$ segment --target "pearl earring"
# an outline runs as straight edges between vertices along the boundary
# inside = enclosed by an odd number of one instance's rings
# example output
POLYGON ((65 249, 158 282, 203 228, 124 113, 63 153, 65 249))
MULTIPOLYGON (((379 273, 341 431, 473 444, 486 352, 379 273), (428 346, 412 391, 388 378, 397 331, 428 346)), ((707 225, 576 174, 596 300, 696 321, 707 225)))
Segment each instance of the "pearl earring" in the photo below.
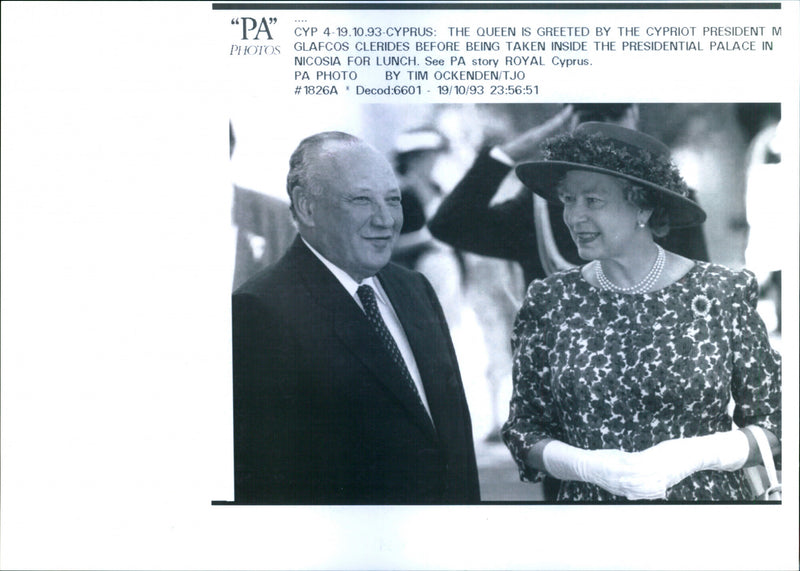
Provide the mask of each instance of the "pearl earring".
POLYGON ((641 221, 637 223, 637 226, 640 228, 644 228, 646 224, 645 222, 641 222, 641 221))

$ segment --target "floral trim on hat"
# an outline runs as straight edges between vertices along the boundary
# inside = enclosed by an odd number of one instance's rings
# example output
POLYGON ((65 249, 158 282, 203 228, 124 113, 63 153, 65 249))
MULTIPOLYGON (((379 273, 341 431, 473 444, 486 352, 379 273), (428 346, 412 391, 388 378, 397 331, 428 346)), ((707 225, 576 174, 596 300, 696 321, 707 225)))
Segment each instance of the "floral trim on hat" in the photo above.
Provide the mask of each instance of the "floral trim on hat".
POLYGON ((616 145, 615 141, 597 133, 590 134, 574 133, 551 138, 543 144, 543 155, 545 160, 577 163, 602 168, 638 178, 663 187, 684 197, 688 197, 689 190, 678 169, 668 158, 655 155, 643 149, 635 150, 616 145))

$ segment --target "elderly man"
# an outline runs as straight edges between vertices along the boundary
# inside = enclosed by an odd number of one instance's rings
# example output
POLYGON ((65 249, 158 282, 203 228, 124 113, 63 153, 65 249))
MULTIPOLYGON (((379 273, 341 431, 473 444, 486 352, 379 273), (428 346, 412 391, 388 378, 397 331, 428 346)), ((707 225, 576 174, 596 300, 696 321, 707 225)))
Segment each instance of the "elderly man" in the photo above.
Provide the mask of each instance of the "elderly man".
POLYGON ((233 295, 235 503, 280 504, 462 504, 480 501, 470 417, 449 332, 437 298, 424 276, 388 263, 403 221, 399 188, 390 165, 375 149, 352 135, 326 131, 303 140, 291 157, 287 188, 299 235, 281 260, 244 283, 233 295))

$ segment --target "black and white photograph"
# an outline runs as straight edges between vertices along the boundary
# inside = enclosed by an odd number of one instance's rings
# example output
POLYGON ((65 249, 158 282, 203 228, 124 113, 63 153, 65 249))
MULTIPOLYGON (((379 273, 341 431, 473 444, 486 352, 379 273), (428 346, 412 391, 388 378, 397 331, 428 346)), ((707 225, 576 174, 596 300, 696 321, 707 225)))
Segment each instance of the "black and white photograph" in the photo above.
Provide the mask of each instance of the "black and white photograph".
POLYGON ((0 375, 0 569, 797 569, 798 544, 800 165, 800 5, 790 2, 416 2, 2 2, 2 241, 2 371, 0 375))
MULTIPOLYGON (((385 504, 475 503, 479 501, 751 501, 766 491, 755 469, 762 459, 753 431, 761 432, 780 457, 781 407, 781 254, 757 246, 774 242, 775 220, 764 223, 761 205, 772 169, 779 168, 780 104, 670 104, 582 103, 557 105, 370 105, 350 111, 374 144, 340 130, 305 136, 288 160, 286 189, 268 194, 234 185, 237 242, 232 311, 236 503, 385 504), (360 292, 365 280, 380 293, 393 327, 370 315, 360 292), (394 284, 415 279, 395 266, 422 273, 427 285, 394 284), (399 353, 401 375, 389 358, 399 353), (676 160, 693 179, 689 187, 676 160), (513 483, 516 472, 530 486, 513 483)), ((231 121, 231 158, 239 144, 231 121)), ((253 165, 254 170, 279 171, 278 165, 253 165)))

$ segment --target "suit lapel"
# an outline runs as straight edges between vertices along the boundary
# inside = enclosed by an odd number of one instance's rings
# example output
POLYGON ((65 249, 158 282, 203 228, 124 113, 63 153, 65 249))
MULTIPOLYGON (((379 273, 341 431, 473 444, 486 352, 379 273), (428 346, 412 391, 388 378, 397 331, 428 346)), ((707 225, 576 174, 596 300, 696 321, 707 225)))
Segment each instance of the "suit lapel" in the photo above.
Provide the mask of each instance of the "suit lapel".
POLYGON ((361 310, 353 301, 357 315, 352 317, 349 311, 337 313, 335 323, 335 327, 337 334, 342 341, 360 361, 372 371, 376 380, 388 389, 422 428, 432 436, 434 435, 433 426, 425 409, 399 370, 397 365, 374 331, 361 310))
POLYGON ((421 309, 419 299, 422 293, 417 289, 411 289, 405 280, 396 279, 396 275, 389 271, 384 270, 377 275, 391 302, 405 332, 415 358, 424 386, 429 407, 436 426, 439 427, 443 417, 439 413, 445 404, 444 382, 437 382, 440 373, 437 363, 437 350, 434 346, 438 335, 430 327, 438 327, 439 323, 430 319, 432 312, 421 309))
MULTIPOLYGON (((335 333, 349 351, 365 365, 373 374, 374 379, 381 384, 407 409, 409 413, 430 436, 436 436, 431 421, 422 405, 406 382, 390 354, 383 346, 373 328, 355 301, 331 273, 298 238, 291 248, 295 250, 299 273, 305 285, 309 289, 312 299, 330 314, 335 333)), ((401 321, 416 357, 418 350, 410 339, 416 335, 408 334, 406 321, 401 317, 401 321)))

